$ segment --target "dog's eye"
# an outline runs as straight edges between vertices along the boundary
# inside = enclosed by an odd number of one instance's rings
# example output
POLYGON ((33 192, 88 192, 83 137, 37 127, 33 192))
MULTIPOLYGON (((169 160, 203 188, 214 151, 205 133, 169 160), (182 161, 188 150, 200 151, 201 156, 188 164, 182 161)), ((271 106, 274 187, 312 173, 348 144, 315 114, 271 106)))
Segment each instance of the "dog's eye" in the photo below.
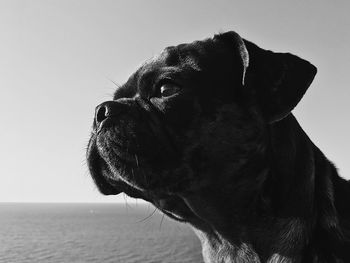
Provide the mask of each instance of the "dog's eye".
POLYGON ((161 85, 159 90, 161 98, 162 97, 168 97, 173 95, 179 92, 180 91, 180 87, 177 85, 173 83, 166 83, 162 85, 161 85))

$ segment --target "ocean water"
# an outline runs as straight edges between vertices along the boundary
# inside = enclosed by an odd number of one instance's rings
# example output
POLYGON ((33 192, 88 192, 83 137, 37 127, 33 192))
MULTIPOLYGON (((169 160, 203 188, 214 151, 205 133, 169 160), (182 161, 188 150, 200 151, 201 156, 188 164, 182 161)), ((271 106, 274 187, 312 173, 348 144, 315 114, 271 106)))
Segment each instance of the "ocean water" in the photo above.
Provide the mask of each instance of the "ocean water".
POLYGON ((153 213, 154 207, 147 205, 134 205, 130 207, 124 204, 16 204, 2 203, 0 207, 0 263, 37 263, 42 262, 65 263, 92 262, 105 263, 132 263, 136 262, 149 263, 177 263, 202 263, 200 242, 188 225, 182 224, 174 221, 157 212, 153 213))

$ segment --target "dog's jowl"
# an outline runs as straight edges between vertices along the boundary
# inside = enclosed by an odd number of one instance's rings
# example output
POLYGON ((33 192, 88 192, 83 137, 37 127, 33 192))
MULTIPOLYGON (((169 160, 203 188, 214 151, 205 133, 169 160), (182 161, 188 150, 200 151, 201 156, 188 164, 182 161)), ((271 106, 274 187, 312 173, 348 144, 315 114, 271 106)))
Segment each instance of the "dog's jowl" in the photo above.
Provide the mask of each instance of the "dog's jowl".
POLYGON ((316 68, 308 62, 292 54, 267 51, 244 39, 234 32, 227 32, 202 41, 168 47, 154 58, 145 62, 115 93, 113 99, 97 106, 87 156, 90 172, 99 190, 104 194, 115 195, 123 192, 132 197, 141 198, 153 204, 171 218, 191 225, 202 241, 204 262, 350 262, 350 214, 350 188, 348 183, 338 175, 334 166, 312 142, 304 132, 291 112, 301 99, 311 83, 316 73, 316 68))

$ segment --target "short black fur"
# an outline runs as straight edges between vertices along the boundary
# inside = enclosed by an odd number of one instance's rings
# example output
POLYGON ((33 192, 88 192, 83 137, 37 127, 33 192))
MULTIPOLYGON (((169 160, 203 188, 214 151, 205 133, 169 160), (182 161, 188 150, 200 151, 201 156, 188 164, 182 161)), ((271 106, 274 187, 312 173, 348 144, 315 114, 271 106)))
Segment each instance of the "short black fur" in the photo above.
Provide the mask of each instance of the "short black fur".
POLYGON ((191 224, 202 242, 205 263, 224 262, 282 262, 286 263, 307 262, 350 262, 350 183, 339 176, 335 167, 312 142, 302 129, 291 112, 302 98, 316 74, 316 68, 307 61, 288 53, 276 53, 265 50, 242 38, 236 32, 226 32, 205 40, 166 48, 161 54, 143 64, 115 94, 113 100, 102 103, 96 109, 94 127, 87 154, 89 168, 97 186, 103 194, 118 194, 123 192, 130 196, 143 199, 153 204, 171 218, 191 224), (162 89, 168 89, 168 95, 162 95, 162 89))

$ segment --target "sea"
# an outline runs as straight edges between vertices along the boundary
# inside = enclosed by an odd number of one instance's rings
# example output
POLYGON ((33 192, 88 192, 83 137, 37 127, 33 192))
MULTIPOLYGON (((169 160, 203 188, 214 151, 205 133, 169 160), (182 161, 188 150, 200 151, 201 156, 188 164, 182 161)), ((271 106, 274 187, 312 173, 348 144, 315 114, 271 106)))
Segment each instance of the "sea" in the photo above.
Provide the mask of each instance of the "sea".
POLYGON ((123 204, 85 204, 17 203, 0 203, 0 263, 38 263, 42 262, 55 263, 82 263, 86 262, 111 263, 133 263, 137 262, 148 263, 203 263, 200 243, 193 231, 188 225, 174 221, 163 215, 150 205, 144 204, 133 205, 123 204))

